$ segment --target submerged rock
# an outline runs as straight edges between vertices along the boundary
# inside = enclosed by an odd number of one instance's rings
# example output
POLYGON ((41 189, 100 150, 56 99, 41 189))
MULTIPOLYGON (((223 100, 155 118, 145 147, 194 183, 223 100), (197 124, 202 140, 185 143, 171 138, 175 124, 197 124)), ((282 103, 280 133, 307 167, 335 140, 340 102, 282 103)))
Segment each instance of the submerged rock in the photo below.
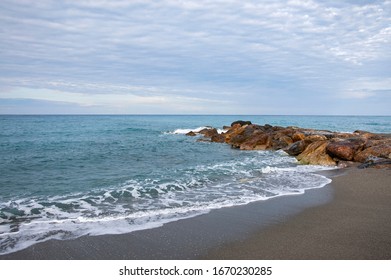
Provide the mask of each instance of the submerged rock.
POLYGON ((187 133, 186 132, 186 136, 196 136, 196 133, 192 131, 191 131, 187 133))

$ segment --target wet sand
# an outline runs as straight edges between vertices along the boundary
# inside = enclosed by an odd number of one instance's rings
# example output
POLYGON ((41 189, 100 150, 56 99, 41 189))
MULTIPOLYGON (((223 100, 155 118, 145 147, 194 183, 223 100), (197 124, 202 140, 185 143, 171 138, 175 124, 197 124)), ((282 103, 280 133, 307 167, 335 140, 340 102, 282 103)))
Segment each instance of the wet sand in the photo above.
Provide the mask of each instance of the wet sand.
POLYGON ((275 198, 246 205, 215 210, 207 214, 166 224, 161 227, 117 235, 87 236, 72 240, 59 241, 53 240, 37 244, 17 252, 0 256, 0 259, 155 259, 391 259, 391 170, 362 170, 351 168, 329 172, 325 175, 332 177, 334 183, 323 188, 310 190, 303 195, 295 195, 275 198))

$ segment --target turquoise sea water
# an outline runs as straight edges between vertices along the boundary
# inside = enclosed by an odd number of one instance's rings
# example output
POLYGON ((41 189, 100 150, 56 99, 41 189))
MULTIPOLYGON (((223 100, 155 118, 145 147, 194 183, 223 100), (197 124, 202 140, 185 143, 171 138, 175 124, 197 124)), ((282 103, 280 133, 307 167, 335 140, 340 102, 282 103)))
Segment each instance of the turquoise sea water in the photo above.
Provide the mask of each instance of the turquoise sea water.
POLYGON ((206 125, 221 128, 238 119, 250 120, 254 123, 287 126, 293 126, 351 132, 357 129, 375 132, 391 133, 391 117, 338 116, 128 116, 0 116, 0 255, 22 249, 30 245, 50 239, 68 239, 86 235, 115 234, 159 226, 167 222, 206 213, 212 209, 243 204, 276 196, 302 193, 305 189, 321 187, 330 182, 328 178, 312 173, 324 167, 297 165, 296 160, 279 151, 241 151, 232 149, 226 144, 196 142, 197 138, 184 136, 186 132, 206 125))

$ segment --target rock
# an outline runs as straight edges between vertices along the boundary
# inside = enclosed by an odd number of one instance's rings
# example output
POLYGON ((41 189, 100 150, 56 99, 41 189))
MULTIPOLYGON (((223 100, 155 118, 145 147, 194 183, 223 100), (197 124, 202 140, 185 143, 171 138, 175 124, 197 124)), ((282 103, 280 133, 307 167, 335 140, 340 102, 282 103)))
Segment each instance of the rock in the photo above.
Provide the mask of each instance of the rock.
POLYGON ((356 163, 352 161, 346 161, 340 160, 342 161, 338 161, 338 163, 337 167, 340 168, 344 168, 351 167, 356 165, 356 163))
POLYGON ((225 126, 226 132, 219 134, 216 128, 208 127, 196 133, 193 130, 185 135, 194 136, 197 134, 201 134, 205 137, 196 141, 225 143, 230 144, 233 148, 237 148, 243 150, 264 150, 268 149, 277 150, 282 149, 291 156, 296 156, 300 163, 306 164, 329 165, 335 166, 338 162, 339 167, 352 166, 353 161, 365 163, 364 167, 371 165, 384 167, 388 165, 391 158, 391 138, 389 134, 375 134, 364 131, 356 131, 353 133, 342 133, 323 130, 307 129, 295 127, 287 127, 273 126, 266 124, 262 126, 253 124, 249 121, 244 121, 240 120, 232 123, 230 127, 225 126), (383 163, 377 163, 380 159, 383 163), (376 158, 376 164, 373 162, 376 158))
POLYGON ((384 144, 391 145, 391 138, 386 138, 379 140, 375 140, 369 139, 371 140, 366 141, 364 148, 365 149, 370 148, 368 147, 376 146, 384 144))
POLYGON ((382 139, 382 135, 381 137, 380 135, 369 132, 367 131, 358 130, 354 131, 354 134, 356 134, 360 135, 360 137, 368 139, 378 140, 382 139))
POLYGON ((204 135, 204 137, 210 138, 214 135, 217 135, 218 133, 217 129, 215 128, 208 128, 204 129, 198 132, 203 135, 204 135))
POLYGON ((249 139, 254 135, 261 132, 257 126, 252 125, 238 126, 238 124, 235 124, 232 128, 232 129, 225 133, 226 141, 228 143, 232 145, 233 147, 238 148, 244 142, 249 139))
POLYGON ((297 157, 300 163, 305 164, 324 165, 331 166, 335 166, 336 164, 334 160, 326 153, 326 146, 328 145, 328 141, 322 140, 324 141, 317 141, 312 143, 308 145, 306 149, 300 154, 297 157))
POLYGON ((263 150, 267 149, 271 147, 271 138, 268 134, 259 132, 260 133, 253 134, 251 138, 247 139, 243 142, 239 146, 241 150, 263 150))
POLYGON ((292 156, 296 156, 303 152, 306 148, 311 142, 310 141, 302 140, 300 141, 294 142, 294 143, 290 145, 285 149, 283 150, 286 152, 290 155, 292 156))
POLYGON ((295 132, 292 136, 291 139, 292 137, 293 142, 295 142, 300 141, 305 139, 305 135, 303 133, 299 132, 295 132))
POLYGON ((231 144, 231 147, 236 148, 240 148, 241 144, 245 142, 247 138, 240 134, 238 135, 236 135, 230 139, 229 144, 231 144))
POLYGON ((343 139, 353 138, 351 137, 355 135, 353 135, 350 133, 336 133, 334 134, 333 134, 331 138, 328 139, 334 138, 343 139))
POLYGON ((359 152, 354 156, 354 160, 358 162, 365 162, 373 157, 389 159, 391 158, 391 144, 381 144, 379 145, 373 146, 363 150, 364 151, 359 152))
POLYGON ((347 161, 351 161, 354 157, 354 156, 357 151, 361 151, 364 146, 366 141, 364 139, 360 138, 352 138, 341 141, 339 141, 331 142, 327 145, 326 150, 328 154, 332 157, 334 157, 347 161))
POLYGON ((217 135, 213 135, 211 138, 211 142, 224 143, 225 141, 225 136, 221 134, 215 134, 217 135))
POLYGON ((240 120, 236 121, 232 123, 231 122, 231 127, 232 127, 237 124, 239 124, 241 126, 247 125, 251 125, 252 124, 251 121, 247 121, 240 120))
POLYGON ((244 125, 243 127, 238 124, 235 124, 224 134, 226 138, 226 143, 228 143, 230 144, 232 138, 233 138, 238 135, 239 135, 243 132, 246 127, 244 125))
POLYGON ((314 135, 309 135, 305 137, 305 140, 312 142, 321 141, 327 140, 327 137, 323 135, 319 135, 313 134, 314 135))
POLYGON ((284 135, 277 135, 279 136, 275 136, 272 141, 272 148, 275 150, 277 150, 285 148, 289 146, 289 145, 293 143, 293 139, 288 136, 284 135))
POLYGON ((378 168, 376 169, 385 168, 391 169, 391 159, 371 159, 358 166, 358 168, 362 169, 367 168, 378 168))
POLYGON ((197 142, 211 142, 211 140, 207 138, 200 138, 195 141, 197 142))

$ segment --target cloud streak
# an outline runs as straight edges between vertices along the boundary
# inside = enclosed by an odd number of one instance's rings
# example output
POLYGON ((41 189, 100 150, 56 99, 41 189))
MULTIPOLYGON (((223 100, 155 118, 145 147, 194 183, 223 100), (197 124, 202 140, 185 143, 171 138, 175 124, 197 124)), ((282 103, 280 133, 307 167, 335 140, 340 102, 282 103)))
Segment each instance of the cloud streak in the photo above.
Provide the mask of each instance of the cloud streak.
MULTIPOLYGON (((265 103, 280 107, 266 112, 279 114, 289 109, 290 104, 287 100, 308 98, 312 101, 337 100, 339 96, 355 96, 364 99, 373 97, 377 88, 372 83, 363 91, 350 85, 353 80, 380 80, 390 78, 391 52, 391 1, 318 1, 306 0, 284 1, 178 1, 174 0, 152 1, 49 1, 5 0, 0 2, 0 60, 0 99, 10 95, 3 88, 45 89, 62 92, 73 98, 75 103, 81 103, 81 97, 71 93, 82 93, 98 99, 103 105, 112 106, 113 96, 129 95, 129 101, 134 97, 145 98, 146 109, 150 98, 158 100, 169 99, 181 109, 185 105, 177 100, 196 98, 202 106, 190 106, 190 102, 184 103, 195 112, 211 112, 213 100, 222 100, 237 104, 236 112, 258 113, 255 104, 252 109, 247 105, 257 103, 260 109, 265 103)), ((161 101, 159 110, 163 112, 167 103, 161 101)), ((31 98, 29 91, 24 89, 25 98, 31 98)), ((223 109, 232 110, 226 103, 222 103, 223 109)), ((357 111, 363 110, 364 106, 357 106, 357 111)))

